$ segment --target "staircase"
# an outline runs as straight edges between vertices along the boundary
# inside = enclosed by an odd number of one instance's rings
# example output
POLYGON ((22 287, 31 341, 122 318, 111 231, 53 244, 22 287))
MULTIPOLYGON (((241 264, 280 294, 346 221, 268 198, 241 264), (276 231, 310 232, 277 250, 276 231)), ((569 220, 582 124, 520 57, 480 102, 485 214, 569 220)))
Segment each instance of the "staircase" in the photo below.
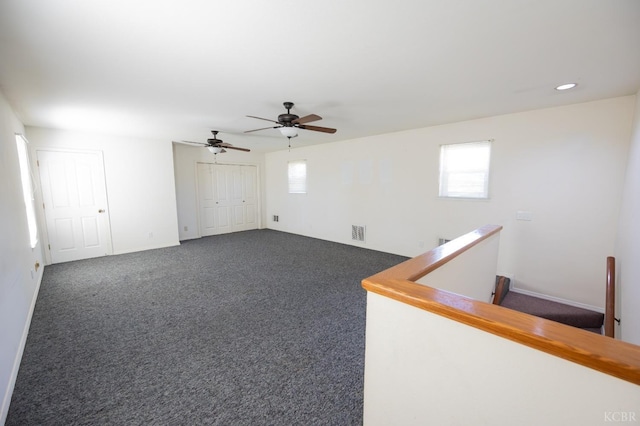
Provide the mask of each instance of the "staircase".
POLYGON ((510 283, 510 279, 502 276, 496 276, 496 291, 494 300, 494 304, 498 304, 504 307, 539 317, 569 325, 575 327, 584 329, 595 333, 602 334, 602 328, 604 321, 604 314, 597 312, 523 294, 509 291, 510 283))

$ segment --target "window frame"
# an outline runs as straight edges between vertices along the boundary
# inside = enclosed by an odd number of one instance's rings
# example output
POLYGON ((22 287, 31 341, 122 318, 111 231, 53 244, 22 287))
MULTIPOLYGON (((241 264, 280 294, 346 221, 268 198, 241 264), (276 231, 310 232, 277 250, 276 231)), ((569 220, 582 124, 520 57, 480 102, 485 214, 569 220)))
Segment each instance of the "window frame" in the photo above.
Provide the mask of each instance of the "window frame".
POLYGON ((33 249, 38 245, 38 230, 35 206, 35 195, 36 189, 34 176, 32 170, 29 156, 28 141, 23 134, 16 133, 15 136, 20 173, 20 178, 22 186, 23 198, 26 214, 29 236, 30 247, 33 249))
POLYGON ((492 154, 493 139, 487 139, 478 141, 444 144, 440 145, 438 194, 439 198, 452 199, 481 200, 486 200, 490 199, 491 158, 492 154), (465 165, 453 165, 448 161, 451 157, 452 153, 455 154, 455 150, 459 150, 465 146, 474 149, 487 149, 486 158, 483 159, 484 164, 465 165), (451 177, 456 174, 482 174, 482 191, 457 191, 451 187, 451 177))
POLYGON ((308 167, 306 158, 299 160, 292 160, 288 161, 287 173, 288 191, 289 194, 306 194, 308 191, 308 167), (303 169, 303 173, 299 173, 299 170, 295 170, 296 167, 300 168, 300 166, 304 166, 303 169))

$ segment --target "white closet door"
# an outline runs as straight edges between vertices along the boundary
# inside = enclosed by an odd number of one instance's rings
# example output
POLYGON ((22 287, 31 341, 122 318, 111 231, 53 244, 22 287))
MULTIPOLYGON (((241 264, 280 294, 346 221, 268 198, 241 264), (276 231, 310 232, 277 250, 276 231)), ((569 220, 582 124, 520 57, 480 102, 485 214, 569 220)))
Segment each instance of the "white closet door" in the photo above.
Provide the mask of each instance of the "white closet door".
POLYGON ((198 163, 197 168, 199 200, 200 226, 200 232, 202 236, 215 235, 258 228, 257 177, 257 166, 250 166, 198 163))
POLYGON ((243 192, 243 178, 242 167, 229 165, 224 166, 218 165, 214 165, 214 168, 220 167, 225 169, 226 178, 227 178, 228 191, 230 195, 229 206, 229 211, 232 222, 232 232, 245 230, 245 221, 243 192))
POLYGON ((244 224, 245 230, 256 229, 258 228, 258 207, 257 184, 257 166, 242 166, 243 192, 243 205, 245 225, 244 224))

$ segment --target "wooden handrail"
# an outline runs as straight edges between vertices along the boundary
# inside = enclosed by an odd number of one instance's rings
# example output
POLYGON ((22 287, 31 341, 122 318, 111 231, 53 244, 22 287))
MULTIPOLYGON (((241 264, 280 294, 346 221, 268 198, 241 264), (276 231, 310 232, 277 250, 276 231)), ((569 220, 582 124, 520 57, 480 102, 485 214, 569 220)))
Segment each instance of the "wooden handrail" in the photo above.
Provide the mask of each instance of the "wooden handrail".
POLYGON ((415 281, 446 263, 484 240, 498 233, 502 230, 502 226, 492 225, 486 225, 445 244, 437 247, 423 254, 408 260, 370 277, 365 280, 391 278, 415 281))
POLYGON ((636 384, 640 385, 640 346, 617 340, 559 323, 519 312, 500 306, 476 300, 414 282, 417 279, 449 261, 480 242, 499 232, 503 228, 496 226, 485 226, 460 238, 363 280, 361 285, 367 290, 519 343, 571 361, 636 384))
POLYGON ((605 311, 605 321, 604 325, 605 331, 605 336, 613 338, 615 334, 614 330, 615 312, 615 258, 610 256, 611 257, 607 257, 606 270, 606 288, 605 311))

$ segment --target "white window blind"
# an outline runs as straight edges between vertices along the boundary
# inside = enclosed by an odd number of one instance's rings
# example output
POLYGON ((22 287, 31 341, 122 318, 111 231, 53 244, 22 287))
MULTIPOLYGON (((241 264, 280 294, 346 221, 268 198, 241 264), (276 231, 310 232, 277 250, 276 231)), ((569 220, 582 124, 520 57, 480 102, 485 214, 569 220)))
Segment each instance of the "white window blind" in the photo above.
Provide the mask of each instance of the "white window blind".
POLYGON ((440 158, 440 177, 439 196, 444 197, 473 198, 487 199, 488 195, 491 141, 487 141, 441 145, 440 158))
POLYGON ((289 193, 307 193, 307 165, 306 160, 298 160, 294 161, 290 161, 288 164, 288 183, 289 193))
POLYGON ((35 188, 33 184, 32 174, 30 166, 27 148, 27 142, 23 135, 17 134, 15 135, 20 168, 23 193, 27 219, 31 248, 35 247, 37 243, 37 228, 34 203, 34 196, 35 188))

